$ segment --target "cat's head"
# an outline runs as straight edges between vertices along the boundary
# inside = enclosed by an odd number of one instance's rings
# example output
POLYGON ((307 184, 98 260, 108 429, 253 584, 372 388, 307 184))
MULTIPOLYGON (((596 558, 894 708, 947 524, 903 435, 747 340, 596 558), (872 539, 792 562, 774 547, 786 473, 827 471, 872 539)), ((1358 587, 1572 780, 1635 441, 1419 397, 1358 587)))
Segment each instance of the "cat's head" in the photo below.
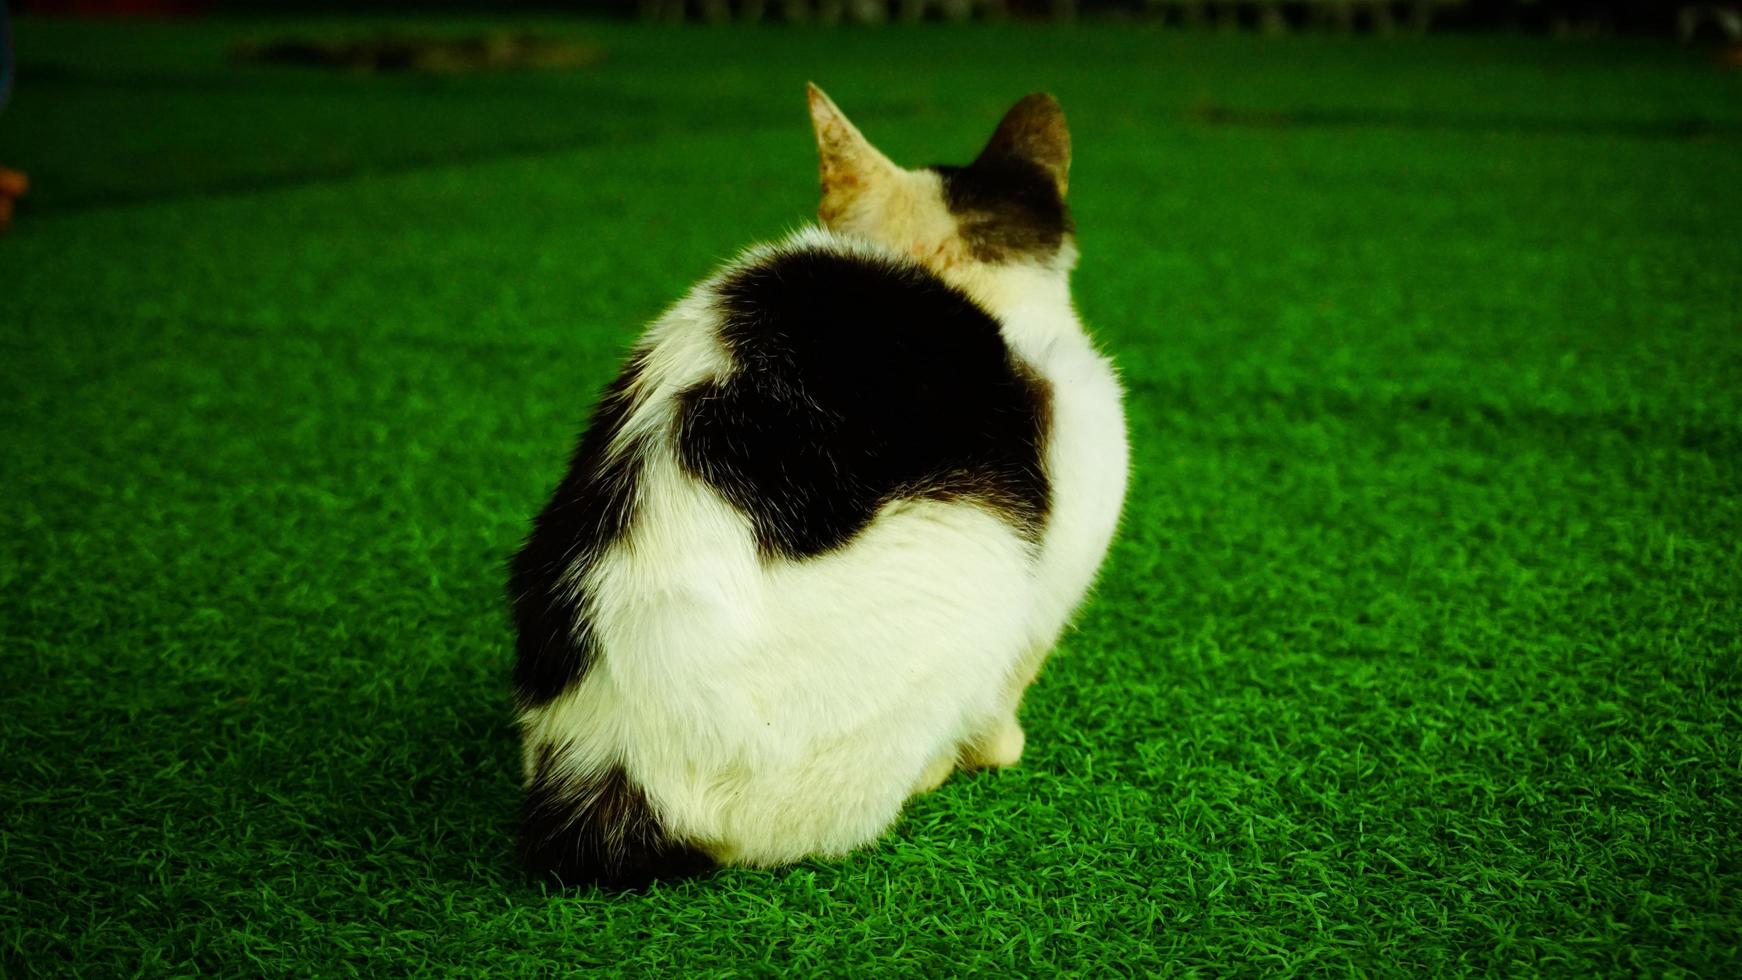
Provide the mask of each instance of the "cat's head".
POLYGON ((819 149, 822 192, 818 217, 829 230, 862 237, 912 257, 950 281, 965 285, 995 281, 1013 274, 1051 273, 1064 278, 1077 259, 1066 200, 1071 141, 1063 113, 1053 96, 1035 93, 1020 100, 1008 111, 979 155, 969 165, 901 169, 871 144, 821 90, 812 84, 807 91, 819 149))

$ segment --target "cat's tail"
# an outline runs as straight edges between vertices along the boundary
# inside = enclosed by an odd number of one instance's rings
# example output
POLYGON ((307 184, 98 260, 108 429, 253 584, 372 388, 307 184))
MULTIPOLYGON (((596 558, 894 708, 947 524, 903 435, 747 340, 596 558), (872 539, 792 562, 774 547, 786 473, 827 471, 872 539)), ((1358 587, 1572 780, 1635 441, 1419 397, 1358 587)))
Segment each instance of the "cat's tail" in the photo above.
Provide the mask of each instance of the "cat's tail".
POLYGON ((691 843, 677 839, 666 830, 642 789, 618 766, 590 776, 559 775, 550 765, 540 765, 526 794, 522 810, 520 848, 525 865, 534 875, 564 886, 594 885, 610 890, 639 890, 656 880, 672 880, 706 873, 717 866, 712 857, 691 843))

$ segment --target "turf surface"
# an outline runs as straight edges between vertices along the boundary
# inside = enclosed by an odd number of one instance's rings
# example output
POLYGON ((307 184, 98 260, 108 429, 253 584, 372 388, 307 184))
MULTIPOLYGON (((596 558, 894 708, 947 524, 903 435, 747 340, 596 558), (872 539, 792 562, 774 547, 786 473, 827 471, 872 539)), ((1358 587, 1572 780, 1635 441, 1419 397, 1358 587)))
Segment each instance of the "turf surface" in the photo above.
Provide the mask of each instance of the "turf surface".
POLYGON ((17 103, 0 118, 0 162, 30 169, 37 187, 0 251, 0 528, 0 948, 5 974, 532 974, 596 965, 632 972, 1322 973, 1735 973, 1742 968, 1742 557, 1742 80, 1668 44, 1455 38, 1385 41, 1188 36, 1138 29, 703 32, 569 24, 610 49, 605 65, 579 73, 413 80, 231 66, 229 44, 289 29, 281 23, 98 27, 24 20, 17 103), (841 862, 718 876, 633 897, 542 894, 515 873, 510 850, 516 783, 501 563, 559 472, 579 418, 637 327, 730 251, 803 220, 814 188, 801 84, 815 77, 900 161, 963 160, 1021 92, 1057 91, 1075 125, 1080 307, 1127 376, 1136 473, 1124 530, 1095 599, 1028 701, 1029 754, 1019 770, 952 781, 914 804, 884 843, 841 862))

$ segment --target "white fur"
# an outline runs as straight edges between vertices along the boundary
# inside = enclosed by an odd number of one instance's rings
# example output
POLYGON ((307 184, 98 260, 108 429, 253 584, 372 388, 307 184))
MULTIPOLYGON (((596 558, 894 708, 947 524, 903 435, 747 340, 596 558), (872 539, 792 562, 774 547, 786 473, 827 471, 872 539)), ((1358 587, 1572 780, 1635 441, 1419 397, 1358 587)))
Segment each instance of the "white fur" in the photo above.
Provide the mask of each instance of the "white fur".
MULTIPOLYGON (((1010 347, 1052 385, 1051 426, 1045 450, 1053 501, 1039 549, 981 506, 966 502, 900 501, 886 505, 868 528, 842 549, 798 562, 759 556, 748 519, 678 465, 669 441, 674 395, 699 380, 732 371, 731 357, 715 342, 714 279, 701 285, 654 324, 640 345, 648 364, 627 429, 650 436, 631 530, 583 574, 599 655, 585 679, 556 700, 522 715, 528 743, 562 745, 560 765, 575 773, 595 773, 617 764, 642 788, 667 829, 726 863, 765 865, 845 852, 875 839, 894 821, 908 796, 943 781, 953 764, 1010 764, 1021 751, 1023 735, 1014 715, 1022 693, 1090 586, 1117 521, 1125 487, 1127 450, 1120 390, 1110 365, 1091 345, 1069 301, 1068 254, 1052 265, 985 266, 958 264, 940 271, 998 318, 1010 347)), ((809 227, 777 247, 911 255, 809 227)))

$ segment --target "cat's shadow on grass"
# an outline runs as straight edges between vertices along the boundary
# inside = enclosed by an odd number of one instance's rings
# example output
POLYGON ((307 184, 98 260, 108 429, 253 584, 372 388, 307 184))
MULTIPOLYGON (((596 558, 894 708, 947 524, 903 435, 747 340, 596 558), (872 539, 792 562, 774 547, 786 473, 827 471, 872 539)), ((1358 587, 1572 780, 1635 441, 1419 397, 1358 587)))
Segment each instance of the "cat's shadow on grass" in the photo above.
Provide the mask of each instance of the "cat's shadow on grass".
POLYGON ((321 703, 309 697, 296 704, 281 700, 257 719, 261 731, 288 733, 284 739, 238 746, 234 758, 258 805, 247 834, 270 854, 286 856, 301 869, 333 881, 354 881, 369 891, 427 889, 436 882, 454 889, 537 896, 540 888, 522 875, 516 858, 514 833, 520 799, 518 742, 504 673, 459 686, 447 678, 383 685, 382 689, 348 691, 321 703))
MULTIPOLYGON (((326 685, 325 696, 304 692, 299 698, 263 696, 237 708, 264 732, 282 733, 280 740, 241 739, 231 759, 259 805, 247 833, 260 848, 327 882, 351 881, 371 896, 385 892, 473 894, 537 903, 553 897, 611 897, 592 888, 561 888, 532 879, 518 859, 516 835, 521 799, 519 739, 510 692, 508 634, 504 626, 498 648, 453 654, 456 665, 440 671, 412 672, 417 635, 379 629, 351 639, 356 648, 332 651, 339 662, 368 662, 381 679, 378 683, 326 685)), ((715 872, 742 879, 783 879, 794 871, 813 876, 864 873, 866 856, 921 847, 945 825, 997 787, 997 772, 957 772, 942 789, 910 801, 905 814, 885 840, 844 862, 810 861, 774 870, 738 869, 715 872)), ((698 887, 689 881, 655 885, 657 891, 698 887)))

